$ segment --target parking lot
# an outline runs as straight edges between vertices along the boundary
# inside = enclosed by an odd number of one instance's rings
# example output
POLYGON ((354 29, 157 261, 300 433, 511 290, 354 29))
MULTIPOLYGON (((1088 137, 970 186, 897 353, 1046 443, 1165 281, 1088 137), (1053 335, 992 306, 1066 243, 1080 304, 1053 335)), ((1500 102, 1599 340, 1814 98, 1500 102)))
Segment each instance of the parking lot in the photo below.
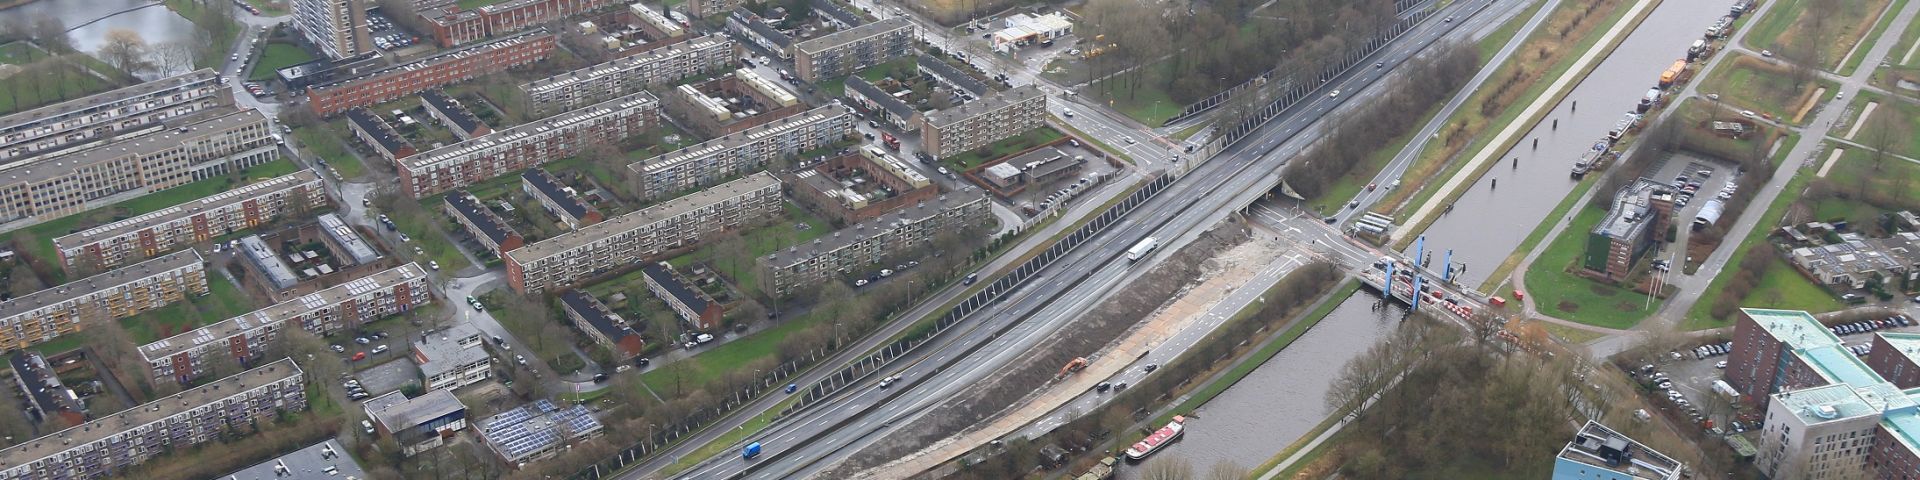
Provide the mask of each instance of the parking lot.
MULTIPOLYGON (((1688 349, 1675 352, 1681 358, 1653 366, 1651 373, 1645 371, 1646 365, 1635 376, 1655 390, 1648 394, 1654 398, 1653 403, 1665 410, 1674 410, 1679 419, 1693 419, 1696 423, 1710 418, 1716 428, 1722 428, 1724 433, 1739 433, 1758 428, 1761 412, 1739 412, 1738 418, 1722 394, 1714 392, 1714 381, 1722 380, 1728 352, 1715 346, 1730 346, 1730 342, 1720 341, 1703 344, 1690 345, 1688 349), (1658 388, 1659 382, 1650 379, 1663 373, 1671 385, 1665 389, 1658 388), (1695 352, 1699 346, 1709 346, 1708 351, 1695 352)), ((1852 352, 1864 356, 1875 332, 1920 333, 1920 323, 1915 323, 1909 315, 1901 320, 1890 321, 1882 320, 1871 326, 1863 321, 1836 325, 1838 335, 1852 352), (1899 321, 1906 321, 1906 326, 1899 325, 1899 321)))

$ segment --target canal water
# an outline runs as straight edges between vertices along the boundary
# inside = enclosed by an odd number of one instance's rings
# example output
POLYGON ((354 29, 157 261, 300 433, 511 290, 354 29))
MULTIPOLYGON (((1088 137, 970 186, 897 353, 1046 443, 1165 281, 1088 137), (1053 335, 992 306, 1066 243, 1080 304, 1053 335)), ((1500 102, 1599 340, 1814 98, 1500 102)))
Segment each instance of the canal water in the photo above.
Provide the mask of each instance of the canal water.
MULTIPOLYGON (((193 23, 163 6, 140 7, 158 3, 150 0, 39 0, 17 7, 0 11, 0 16, 21 16, 30 20, 41 15, 51 16, 60 20, 69 28, 75 28, 68 33, 76 49, 96 55, 110 30, 123 29, 137 32, 149 46, 167 42, 192 42, 194 33, 193 23), (79 28, 74 27, 96 19, 100 20, 79 28), (122 11, 104 19, 100 17, 122 11)), ((153 74, 147 74, 152 78, 159 78, 153 74)))
POLYGON ((1660 74, 1676 60, 1683 59, 1689 46, 1718 18, 1727 14, 1732 0, 1664 0, 1633 33, 1530 132, 1521 137, 1516 147, 1499 157, 1496 164, 1455 202, 1453 212, 1439 218, 1425 231, 1427 251, 1432 252, 1430 267, 1441 272, 1446 251, 1451 248, 1453 262, 1467 264, 1460 285, 1477 289, 1496 268, 1577 184, 1569 175, 1573 162, 1634 108, 1647 91, 1656 85, 1660 74))
MULTIPOLYGON (((1381 298, 1365 288, 1335 308, 1325 319, 1240 381, 1192 413, 1199 418, 1189 419, 1182 439, 1144 461, 1140 467, 1174 458, 1184 458, 1200 476, 1215 463, 1225 461, 1252 469, 1307 432, 1331 414, 1324 401, 1326 391, 1345 363, 1390 334, 1405 314, 1404 308, 1396 306, 1380 310, 1371 308, 1381 298)), ((1138 478, 1139 468, 1131 468, 1123 478, 1138 478)))

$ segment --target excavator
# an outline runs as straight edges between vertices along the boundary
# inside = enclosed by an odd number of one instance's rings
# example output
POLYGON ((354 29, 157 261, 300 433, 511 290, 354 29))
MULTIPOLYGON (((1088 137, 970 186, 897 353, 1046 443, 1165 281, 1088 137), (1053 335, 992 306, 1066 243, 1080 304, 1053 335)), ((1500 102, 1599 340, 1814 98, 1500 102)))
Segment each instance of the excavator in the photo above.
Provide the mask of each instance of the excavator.
POLYGON ((1077 357, 1063 366, 1056 376, 1056 380, 1064 378, 1085 368, 1089 362, 1085 357, 1077 357))

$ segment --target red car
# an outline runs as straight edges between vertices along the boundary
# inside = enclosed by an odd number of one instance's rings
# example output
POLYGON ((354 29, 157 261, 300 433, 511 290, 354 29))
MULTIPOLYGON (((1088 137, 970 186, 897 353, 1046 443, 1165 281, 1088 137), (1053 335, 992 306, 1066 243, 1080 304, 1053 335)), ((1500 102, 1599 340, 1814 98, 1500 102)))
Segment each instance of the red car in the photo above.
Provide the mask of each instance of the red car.
POLYGON ((350 359, 354 361, 359 361, 364 359, 368 356, 366 352, 358 352, 350 359))

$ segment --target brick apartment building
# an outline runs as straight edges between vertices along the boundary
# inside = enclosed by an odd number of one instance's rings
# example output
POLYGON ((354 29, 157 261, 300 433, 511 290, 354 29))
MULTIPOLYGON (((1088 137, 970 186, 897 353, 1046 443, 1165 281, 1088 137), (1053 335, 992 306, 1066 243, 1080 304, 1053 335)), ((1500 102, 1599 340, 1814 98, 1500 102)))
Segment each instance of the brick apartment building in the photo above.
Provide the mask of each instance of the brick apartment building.
POLYGON ((781 157, 831 146, 852 136, 854 131, 854 120, 843 108, 825 106, 630 164, 626 167, 638 175, 640 195, 647 198, 660 198, 708 186, 727 178, 763 169, 770 162, 781 157))
POLYGON ((985 224, 992 216, 986 196, 978 190, 968 188, 961 191, 944 194, 929 200, 835 232, 828 236, 759 258, 760 267, 764 269, 761 278, 768 286, 765 290, 776 295, 787 295, 803 285, 837 281, 841 275, 862 272, 876 264, 917 247, 930 246, 935 237, 942 233, 960 232, 972 226, 985 224))
POLYGON ((724 316, 724 309, 704 292, 686 283, 675 269, 664 262, 656 262, 644 266, 642 271, 645 283, 651 293, 668 305, 679 317, 697 330, 710 331, 718 328, 724 316))
POLYGON ((559 218, 570 229, 578 229, 604 220, 604 216, 599 210, 588 204, 570 187, 565 186, 560 180, 541 168, 531 168, 522 174, 521 190, 538 200, 545 210, 559 218))
POLYGON ((916 32, 913 23, 903 15, 839 31, 793 44, 792 49, 796 75, 810 83, 846 76, 859 70, 913 54, 916 32))
POLYGON ((648 88, 667 85, 685 78, 718 70, 732 64, 736 50, 732 41, 723 35, 707 35, 676 44, 534 81, 520 86, 534 115, 546 115, 644 91, 648 88))
POLYGON ((1805 311, 1743 309, 1737 319, 1725 379, 1739 394, 1739 401, 1766 410, 1755 467, 1770 478, 1913 478, 1920 470, 1920 390, 1910 390, 1916 380, 1913 372, 1920 369, 1920 334, 1875 333, 1873 350, 1864 358, 1856 357, 1838 336, 1805 311))
POLYGON ((158 129, 175 120, 193 113, 234 104, 231 91, 218 83, 218 74, 211 68, 196 71, 19 112, 0 117, 0 163, 9 164, 35 156, 91 145, 92 143, 151 129, 158 129))
POLYGON ((509 284, 517 292, 525 294, 564 289, 583 279, 629 266, 677 248, 694 244, 717 233, 778 215, 782 211, 781 183, 771 175, 763 172, 670 200, 511 251, 505 259, 509 284))
POLYGON ((665 98, 665 109, 683 125, 705 137, 716 137, 734 133, 778 119, 798 114, 808 108, 792 92, 748 69, 737 69, 731 74, 696 84, 680 84, 665 98))
POLYGON ((1608 215, 1590 231, 1582 262, 1583 266, 1590 271, 1600 273, 1611 279, 1626 279, 1633 267, 1652 246, 1663 241, 1671 221, 1674 205, 1671 189, 1667 186, 1642 177, 1616 192, 1608 215))
POLYGON ((506 252, 519 248, 525 244, 524 237, 477 199, 464 190, 456 190, 444 196, 446 212, 453 218, 471 235, 497 257, 504 258, 506 252))
POLYGON ((0 450, 0 478, 11 480, 54 480, 124 476, 129 469, 159 455, 226 438, 254 422, 269 423, 278 413, 306 410, 307 404, 303 371, 290 359, 281 359, 170 396, 0 450))
POLYGON ((373 51, 373 46, 367 12, 374 0, 292 0, 293 27, 328 58, 335 60, 353 57, 373 51))
POLYGON ((991 94, 971 102, 941 110, 924 114, 921 125, 923 149, 936 157, 943 158, 974 150, 1046 125, 1048 99, 1045 94, 1033 85, 1025 85, 1007 91, 991 94))
POLYGON ((260 181, 217 194, 55 238, 52 243, 63 268, 72 271, 79 267, 113 268, 262 225, 301 211, 315 211, 326 207, 330 200, 318 175, 310 170, 303 169, 290 174, 260 181))
POLYGON ((403 159, 418 153, 416 147, 392 128, 391 124, 382 117, 365 108, 353 108, 345 112, 349 128, 354 137, 369 147, 390 163, 403 159))
POLYGON ((517 126, 465 141, 427 151, 399 162, 399 181, 406 192, 418 199, 469 185, 511 172, 536 166, 575 155, 597 142, 612 145, 630 136, 639 134, 658 125, 658 100, 649 93, 641 92, 517 126))
POLYGON ((0 180, 0 221, 23 226, 74 214, 133 196, 172 188, 266 163, 278 157, 264 116, 257 111, 226 108, 195 112, 166 130, 85 149, 79 149, 10 166, 15 172, 0 180))
POLYGON ((545 59, 556 46, 556 36, 543 30, 533 30, 516 35, 441 53, 407 63, 340 78, 306 87, 309 106, 320 117, 330 117, 352 108, 370 106, 446 85, 470 80, 545 59))
POLYGON ((626 320, 612 311, 591 294, 583 290, 575 289, 561 294, 563 309, 569 320, 579 329, 614 354, 616 359, 623 361, 637 356, 644 350, 645 344, 641 336, 628 325, 626 320))
MULTIPOLYGON (((763 18, 751 11, 740 6, 740 2, 736 0, 709 0, 710 4, 714 2, 725 2, 730 3, 727 7, 726 30, 744 41, 759 46, 764 50, 783 60, 792 59, 793 38, 770 24, 763 18)), ((703 0, 690 0, 689 5, 701 2, 703 0)))
POLYGON ((471 324, 461 323, 411 340, 410 356, 419 368, 425 389, 430 391, 451 390, 484 381, 491 377, 492 356, 487 353, 484 338, 480 330, 471 324))
POLYGON ((462 141, 468 140, 491 133, 492 129, 458 100, 439 90, 429 90, 421 93, 423 105, 430 116, 439 121, 462 141))
POLYGON ((820 212, 842 224, 850 224, 864 221, 932 199, 938 195, 938 188, 925 176, 898 158, 873 145, 866 145, 849 154, 831 157, 816 167, 788 175, 786 179, 795 197, 814 207, 814 211, 820 212))
POLYGON ((842 95, 872 118, 886 123, 902 130, 911 130, 919 127, 913 123, 920 120, 921 112, 904 101, 881 88, 857 76, 848 76, 843 83, 844 91, 842 95))
POLYGON ((511 0, 466 10, 453 6, 420 10, 419 14, 430 26, 432 36, 440 47, 447 48, 536 27, 547 22, 585 13, 619 4, 613 0, 511 0))
POLYGON ((204 260, 196 251, 189 249, 47 289, 18 296, 0 303, 0 349, 20 349, 51 340, 58 336, 77 332, 86 326, 131 316, 209 293, 204 260))
POLYGON ((229 355, 243 364, 260 359, 280 329, 293 327, 324 334, 355 327, 388 316, 406 312, 432 301, 425 270, 417 264, 410 264, 370 274, 354 280, 142 346, 140 351, 154 379, 172 379, 184 383, 206 375, 210 359, 206 355, 229 355))
POLYGON ((742 0, 689 0, 680 7, 690 16, 704 18, 727 13, 743 4, 742 0))

